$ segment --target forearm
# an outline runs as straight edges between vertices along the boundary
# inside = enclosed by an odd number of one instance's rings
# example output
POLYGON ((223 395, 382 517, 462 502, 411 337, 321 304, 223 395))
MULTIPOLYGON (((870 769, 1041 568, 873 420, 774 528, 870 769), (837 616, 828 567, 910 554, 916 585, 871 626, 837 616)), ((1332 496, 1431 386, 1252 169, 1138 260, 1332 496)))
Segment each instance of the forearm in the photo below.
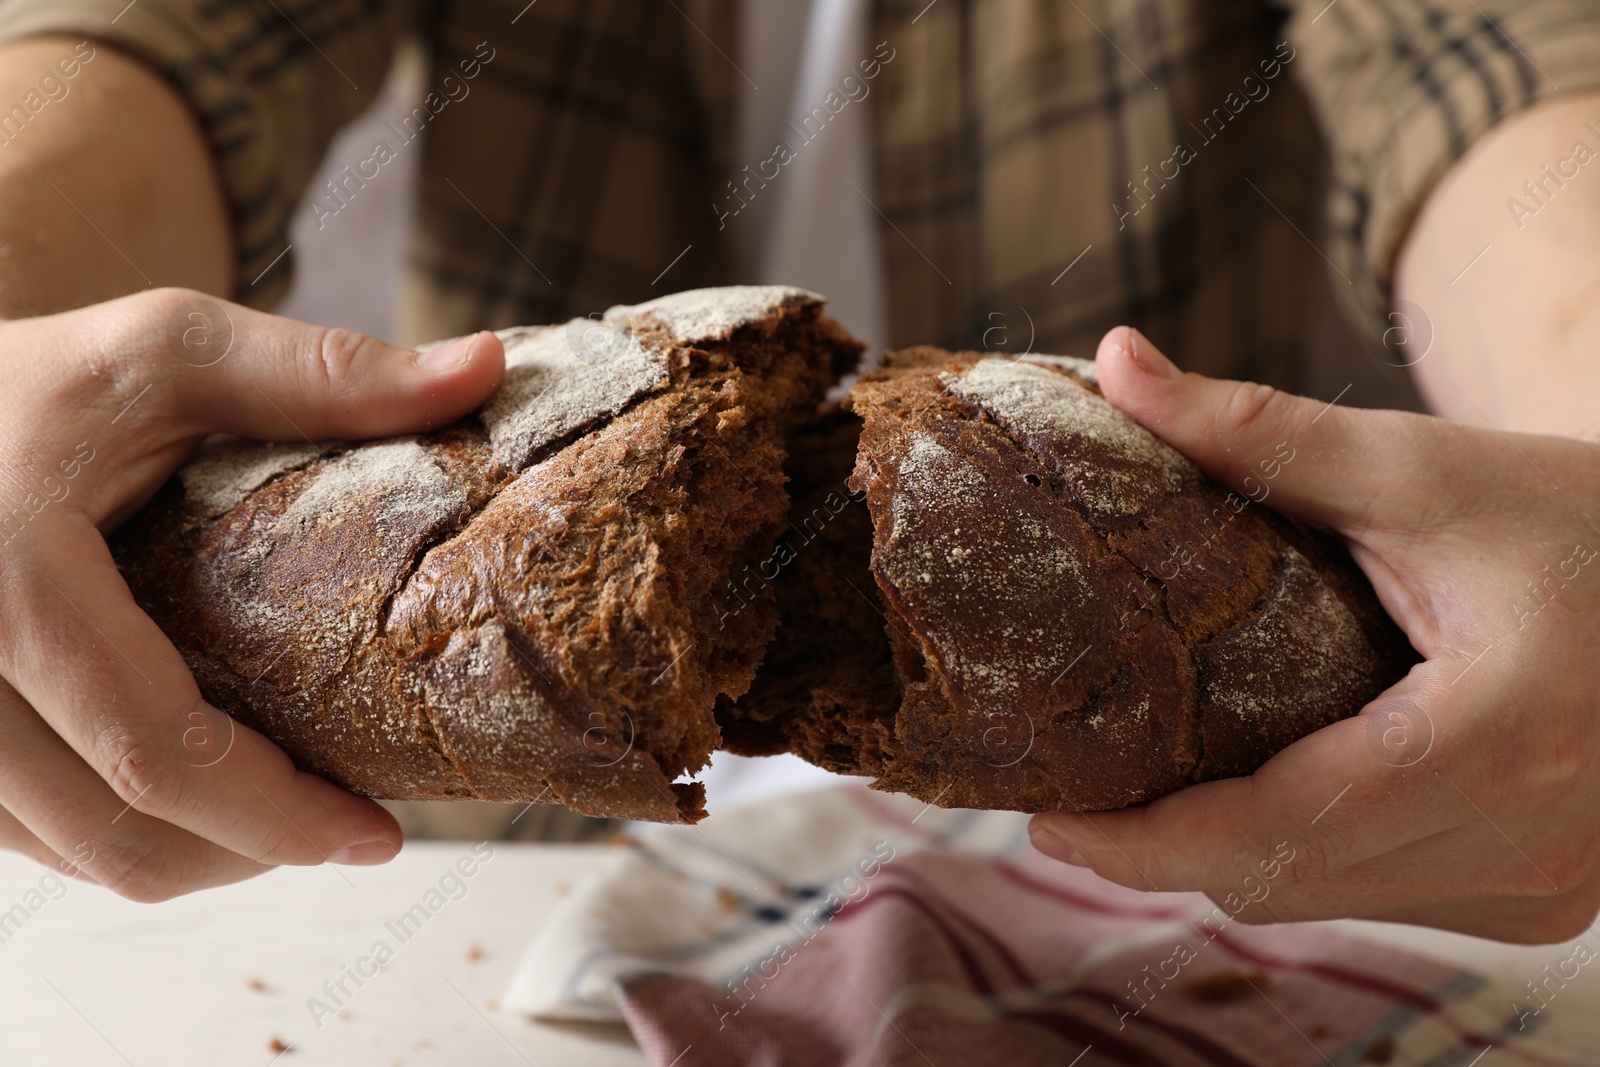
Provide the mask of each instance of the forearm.
POLYGON ((1562 95, 1498 125, 1452 169, 1428 200, 1402 250, 1396 273, 1397 328, 1409 330, 1410 349, 1401 348, 1431 409, 1450 418, 1505 430, 1600 437, 1600 93, 1562 95))
POLYGON ((39 38, 0 46, 0 317, 16 318, 86 305, 154 286, 179 284, 227 296, 234 284, 226 210, 212 160, 192 114, 174 89, 143 64, 98 42, 90 42, 91 53, 75 38, 39 38), (67 79, 58 62, 78 61, 77 74, 67 79), (41 78, 54 74, 48 97, 41 89, 41 78))

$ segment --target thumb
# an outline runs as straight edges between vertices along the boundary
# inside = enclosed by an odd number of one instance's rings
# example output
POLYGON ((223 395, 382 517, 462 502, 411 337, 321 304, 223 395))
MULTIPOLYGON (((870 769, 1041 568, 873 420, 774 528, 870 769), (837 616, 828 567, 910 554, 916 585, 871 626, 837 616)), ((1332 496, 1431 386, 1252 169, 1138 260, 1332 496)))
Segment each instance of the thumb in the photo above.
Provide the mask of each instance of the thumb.
MULTIPOLYGON (((1096 359, 1100 387, 1107 400, 1181 452, 1217 481, 1286 513, 1343 531, 1370 525, 1376 503, 1396 504, 1397 484, 1414 465, 1419 416, 1401 412, 1358 410, 1293 395, 1259 383, 1214 379, 1178 370, 1146 337, 1130 327, 1116 327, 1101 340, 1096 359)), ((1392 505, 1384 513, 1394 519, 1392 505)))
POLYGON ((153 357, 166 364, 171 389, 171 413, 184 430, 203 433, 221 431, 264 440, 379 437, 426 430, 451 422, 481 404, 499 386, 504 370, 504 348, 494 333, 483 331, 422 352, 394 347, 375 338, 348 330, 311 325, 218 301, 190 299, 168 310, 166 328, 151 336, 162 349, 153 357))

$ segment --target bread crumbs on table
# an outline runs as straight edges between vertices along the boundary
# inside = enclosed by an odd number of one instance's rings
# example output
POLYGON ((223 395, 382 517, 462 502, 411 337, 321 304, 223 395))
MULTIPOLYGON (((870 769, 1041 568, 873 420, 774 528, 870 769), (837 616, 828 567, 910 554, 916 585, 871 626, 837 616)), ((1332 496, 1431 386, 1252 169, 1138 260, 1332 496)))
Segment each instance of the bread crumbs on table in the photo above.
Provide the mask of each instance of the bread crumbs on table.
POLYGON ((740 900, 736 893, 724 886, 717 888, 716 896, 719 907, 724 911, 732 912, 739 908, 740 900))
POLYGON ((466 952, 466 960, 469 962, 478 962, 484 958, 485 953, 481 945, 474 943, 469 946, 466 952))
POLYGON ((282 1055, 292 1048, 278 1037, 274 1036, 269 1039, 266 1046, 268 1051, 282 1055))
POLYGON ((250 991, 263 993, 268 991, 268 987, 264 981, 256 977, 250 977, 246 983, 247 987, 250 991))
POLYGON ((1259 972, 1246 973, 1225 971, 1192 980, 1178 987, 1180 994, 1193 1003, 1210 1006, 1219 1006, 1235 1003, 1250 997, 1256 990, 1268 986, 1270 981, 1266 975, 1259 972))
POLYGON ((1387 1064, 1394 1060, 1397 1049, 1396 1040, 1392 1037, 1384 1037, 1375 1041, 1366 1048, 1362 1055, 1363 1062, 1378 1064, 1387 1064))

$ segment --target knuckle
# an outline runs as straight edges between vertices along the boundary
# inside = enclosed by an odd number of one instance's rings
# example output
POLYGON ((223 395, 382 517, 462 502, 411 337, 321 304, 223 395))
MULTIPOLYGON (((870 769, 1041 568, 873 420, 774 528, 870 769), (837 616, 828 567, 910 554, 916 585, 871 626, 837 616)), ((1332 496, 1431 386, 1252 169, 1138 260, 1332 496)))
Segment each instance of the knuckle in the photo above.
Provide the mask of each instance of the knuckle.
MULTIPOLYGON (((165 353, 168 318, 186 301, 204 296, 192 290, 169 287, 148 290, 105 303, 72 310, 61 317, 29 321, 25 329, 43 331, 33 337, 33 343, 48 347, 54 358, 50 375, 44 378, 38 411, 58 415, 61 411, 107 409, 113 415, 151 382, 151 378, 164 379, 176 374, 175 361, 165 353)), ((150 407, 171 403, 168 389, 157 389, 144 403, 150 407)))
POLYGON ((149 813, 153 807, 151 791, 169 765, 169 753, 163 752, 158 738, 144 725, 120 721, 109 725, 100 732, 96 740, 100 773, 121 799, 138 810, 149 813))
POLYGON ((343 328, 331 327, 321 330, 317 338, 317 359, 311 360, 307 372, 316 376, 316 380, 307 384, 333 392, 340 392, 351 388, 358 377, 360 368, 372 359, 381 343, 368 335, 343 328))
POLYGON ((1184 856, 1161 849, 1150 849, 1138 858, 1139 877, 1132 887, 1150 890, 1191 892, 1216 890, 1225 893, 1237 890, 1240 880, 1251 871, 1243 848, 1227 850, 1225 854, 1210 857, 1184 856))
POLYGON ((124 326, 134 338, 147 339, 161 332, 174 311, 185 304, 210 298, 200 291, 183 287, 167 286, 147 290, 126 298, 131 314, 124 319, 124 326))
POLYGON ((180 363, 169 350, 169 327, 185 306, 211 300, 204 292, 180 287, 164 287, 147 291, 127 298, 128 313, 118 319, 119 330, 116 340, 119 353, 132 356, 147 369, 153 365, 171 369, 175 373, 180 363))
POLYGON ((317 864, 323 862, 326 854, 285 816, 269 808, 263 810, 243 808, 236 811, 228 824, 220 829, 220 839, 227 841, 230 849, 259 863, 296 865, 317 864))
POLYGON ((144 843, 125 842, 111 845, 101 850, 87 870, 101 884, 126 899, 140 903, 159 903, 173 898, 186 891, 185 883, 176 868, 172 855, 166 850, 144 843))
MULTIPOLYGON (((141 410, 157 412, 166 419, 181 418, 187 411, 184 340, 185 308, 217 303, 202 291, 181 287, 160 287, 117 300, 110 315, 98 307, 84 309, 93 343, 79 346, 79 369, 93 388, 110 390, 106 402, 118 410, 141 396, 141 410), (163 387, 147 390, 153 383, 163 387)), ((128 429, 135 433, 144 420, 133 419, 128 429)))
POLYGON ((1298 889, 1320 879, 1338 868, 1334 857, 1337 853, 1337 843, 1313 837, 1296 841, 1296 853, 1293 861, 1282 866, 1279 883, 1284 889, 1298 889))
POLYGON ((1249 440, 1282 437, 1288 429, 1295 405, 1296 398, 1271 386, 1253 382, 1236 382, 1219 414, 1220 429, 1229 437, 1241 437, 1249 440))
POLYGON ((1315 917, 1291 895, 1286 892, 1288 887, 1243 907, 1234 915, 1234 919, 1244 925, 1256 926, 1271 925, 1286 922, 1302 921, 1315 917))
POLYGON ((1179 891, 1197 888, 1195 875, 1181 859, 1153 842, 1125 841, 1118 842, 1118 848, 1108 854, 1102 853, 1095 858, 1095 871, 1105 877, 1126 887, 1144 891, 1179 891))
POLYGON ((260 832, 254 848, 244 850, 244 854, 257 861, 266 864, 313 865, 325 862, 327 853, 293 827, 284 823, 276 828, 260 832))
POLYGON ((1136 865, 1131 861, 1119 858, 1112 860, 1097 859, 1091 868, 1102 878, 1129 889, 1144 891, 1166 891, 1171 888, 1160 872, 1151 870, 1143 864, 1136 865))

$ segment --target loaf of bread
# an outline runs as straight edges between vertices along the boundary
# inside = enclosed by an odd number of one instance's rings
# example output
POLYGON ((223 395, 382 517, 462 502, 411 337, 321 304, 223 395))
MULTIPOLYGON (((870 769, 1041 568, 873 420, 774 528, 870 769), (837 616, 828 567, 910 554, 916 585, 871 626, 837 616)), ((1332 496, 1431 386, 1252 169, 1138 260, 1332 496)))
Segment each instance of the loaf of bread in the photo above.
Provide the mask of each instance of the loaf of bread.
POLYGON ((823 313, 821 298, 797 289, 766 287, 693 291, 556 327, 503 330, 508 365, 504 387, 475 415, 436 432, 376 442, 276 445, 214 438, 111 543, 135 597, 179 647, 209 701, 279 743, 300 767, 375 798, 562 802, 585 814, 683 822, 703 816, 704 787, 688 780, 719 746, 751 754, 786 752, 939 805, 1022 810, 1116 808, 1208 779, 1247 773, 1297 738, 1354 711, 1402 675, 1415 656, 1342 546, 1261 504, 1295 442, 1262 459, 1258 494, 1228 493, 1098 395, 1091 363, 1043 356, 996 358, 924 348, 900 352, 854 386, 847 410, 817 406, 863 348, 823 313))
POLYGON ((790 568, 777 584, 782 620, 773 651, 749 692, 717 709, 727 745, 750 755, 790 750, 834 771, 874 776, 873 785, 945 806, 1021 810, 1103 810, 1146 801, 1203 780, 1245 774, 1300 737, 1356 711, 1403 675, 1416 656, 1340 543, 1264 507, 1273 480, 1296 455, 1292 439, 1262 458, 1247 493, 1230 493, 1099 396, 1092 362, 1047 356, 995 357, 922 348, 891 353, 884 368, 855 384, 850 399, 860 422, 840 414, 810 430, 811 448, 795 449, 796 500, 785 535, 790 568))
POLYGON ((437 432, 376 442, 275 445, 213 439, 113 541, 113 551, 135 597, 182 651, 208 701, 277 741, 300 766, 371 797, 561 802, 587 814, 690 822, 703 814, 703 787, 675 780, 704 766, 719 739, 714 706, 745 691, 777 622, 772 592, 751 586, 732 621, 722 592, 769 552, 785 524, 784 438, 858 359, 862 347, 822 313, 822 299, 797 289, 767 287, 693 291, 556 327, 508 330, 506 383, 478 414, 437 432))

